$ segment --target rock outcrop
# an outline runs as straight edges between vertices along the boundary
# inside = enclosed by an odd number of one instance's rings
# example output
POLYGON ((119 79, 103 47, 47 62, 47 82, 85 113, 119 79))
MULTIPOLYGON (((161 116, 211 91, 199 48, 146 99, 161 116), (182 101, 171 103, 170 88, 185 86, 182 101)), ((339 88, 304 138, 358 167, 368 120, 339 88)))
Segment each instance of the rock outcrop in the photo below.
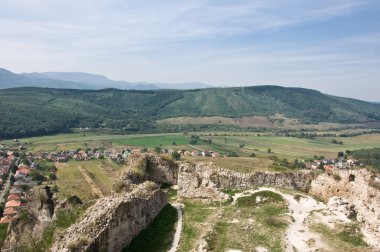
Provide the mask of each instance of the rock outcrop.
POLYGON ((334 203, 339 205, 346 214, 356 218, 362 225, 362 232, 367 243, 376 249, 380 251, 380 190, 370 185, 378 179, 375 174, 365 169, 359 170, 341 170, 330 174, 326 173, 319 175, 316 179, 312 181, 311 186, 310 193, 322 198, 327 201, 332 197, 337 196, 341 198, 340 200, 334 203))
POLYGON ((161 157, 157 155, 144 155, 128 159, 128 169, 124 171, 120 177, 115 182, 113 186, 113 192, 129 191, 133 189, 133 185, 142 183, 145 181, 152 181, 159 184, 168 184, 172 185, 177 184, 178 174, 178 165, 175 161, 161 157))
POLYGON ((81 220, 73 225, 58 236, 53 244, 52 251, 57 252, 82 251, 89 251, 93 252, 100 251, 122 251, 142 230, 146 228, 167 203, 167 196, 155 183, 149 181, 136 185, 132 191, 124 194, 117 194, 98 200, 96 204, 87 209, 81 220))
POLYGON ((11 250, 21 246, 28 245, 32 242, 40 239, 43 232, 50 224, 52 222, 54 213, 54 203, 52 199, 53 195, 48 186, 47 187, 32 190, 28 192, 27 196, 28 202, 28 209, 20 209, 18 213, 18 217, 10 223, 7 237, 2 248, 4 250, 11 250))
POLYGON ((220 192, 220 190, 227 189, 246 189, 258 186, 277 186, 285 188, 307 191, 310 187, 310 183, 315 176, 314 173, 307 171, 292 172, 286 173, 264 172, 249 173, 249 174, 240 173, 225 169, 216 167, 213 163, 201 163, 197 164, 181 163, 179 167, 178 178, 178 195, 185 198, 203 198, 226 199, 226 195, 220 192))

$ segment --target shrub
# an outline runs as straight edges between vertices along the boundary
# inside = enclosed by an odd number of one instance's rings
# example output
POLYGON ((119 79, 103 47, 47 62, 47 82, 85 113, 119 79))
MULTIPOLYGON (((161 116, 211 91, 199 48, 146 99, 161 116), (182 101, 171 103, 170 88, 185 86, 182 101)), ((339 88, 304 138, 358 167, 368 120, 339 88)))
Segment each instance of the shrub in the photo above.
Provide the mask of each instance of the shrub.
POLYGON ((242 207, 247 207, 254 206, 260 204, 257 199, 260 198, 263 200, 261 202, 269 203, 267 202, 284 202, 284 201, 281 195, 278 194, 270 191, 259 191, 261 192, 257 192, 249 196, 241 197, 237 199, 237 206, 242 207))
POLYGON ((180 156, 182 156, 177 152, 176 151, 172 153, 171 156, 174 160, 180 160, 180 156))
POLYGON ((334 180, 339 181, 341 180, 341 176, 338 174, 334 173, 333 176, 334 180))

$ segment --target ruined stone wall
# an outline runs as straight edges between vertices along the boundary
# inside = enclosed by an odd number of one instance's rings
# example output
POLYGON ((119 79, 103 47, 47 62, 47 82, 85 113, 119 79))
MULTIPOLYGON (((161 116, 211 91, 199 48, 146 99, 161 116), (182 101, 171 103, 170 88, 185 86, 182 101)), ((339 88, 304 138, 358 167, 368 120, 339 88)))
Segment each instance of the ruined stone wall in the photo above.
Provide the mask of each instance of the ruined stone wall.
POLYGON ((303 191, 308 191, 311 182, 315 175, 311 172, 307 171, 292 172, 286 173, 262 172, 250 173, 248 174, 240 173, 216 167, 213 163, 201 163, 197 164, 181 163, 179 167, 178 178, 178 190, 179 196, 187 198, 197 197, 200 198, 206 198, 225 199, 227 196, 219 191, 221 189, 247 189, 256 186, 277 186, 285 188, 302 190, 303 191))
POLYGON ((336 171, 330 174, 326 173, 322 174, 312 181, 311 186, 310 193, 327 200, 334 196, 338 196, 355 206, 355 210, 357 213, 357 219, 362 225, 362 231, 367 242, 375 248, 380 251, 380 190, 372 186, 371 183, 379 181, 379 178, 373 173, 365 169, 359 170, 346 170, 336 171))
POLYGON ((177 184, 178 174, 178 163, 172 160, 167 160, 157 155, 150 155, 145 158, 147 159, 146 166, 146 172, 148 175, 148 180, 158 183, 172 184, 171 185, 177 184))
POLYGON ((57 252, 80 251, 113 251, 117 252, 129 245, 133 238, 137 236, 142 230, 146 228, 167 203, 167 195, 152 182, 145 182, 135 186, 134 190, 123 195, 115 195, 103 198, 87 210, 81 220, 67 229, 56 238, 51 251, 57 252))

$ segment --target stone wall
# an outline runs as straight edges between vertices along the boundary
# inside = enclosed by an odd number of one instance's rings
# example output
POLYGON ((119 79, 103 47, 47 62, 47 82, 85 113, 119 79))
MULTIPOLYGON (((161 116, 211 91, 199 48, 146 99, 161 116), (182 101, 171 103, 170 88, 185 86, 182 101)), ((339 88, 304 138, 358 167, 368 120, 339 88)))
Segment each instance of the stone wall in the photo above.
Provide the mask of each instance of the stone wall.
POLYGON ((157 183, 163 184, 170 184, 172 185, 177 184, 178 174, 178 166, 177 162, 170 159, 166 159, 161 157, 157 155, 149 155, 145 157, 147 161, 146 164, 146 172, 148 175, 148 180, 153 181, 157 183))
POLYGON ((380 251, 380 191, 369 184, 379 182, 379 178, 373 173, 365 169, 360 170, 343 170, 328 174, 326 173, 322 174, 312 181, 311 186, 310 193, 322 198, 327 201, 334 196, 339 196, 350 204, 354 205, 354 208, 357 213, 356 219, 362 224, 362 231, 368 244, 376 248, 376 251, 380 251))
POLYGON ((309 190, 311 181, 315 176, 314 172, 304 171, 284 173, 266 172, 260 172, 245 174, 232 171, 217 167, 212 163, 206 163, 192 164, 182 162, 179 167, 178 178, 178 193, 180 197, 191 198, 195 197, 200 198, 205 198, 224 199, 228 196, 218 191, 222 189, 246 189, 258 186, 277 186, 285 188, 294 189, 305 191, 309 190))
POLYGON ((136 237, 142 230, 146 228, 167 203, 167 195, 152 182, 145 182, 135 186, 134 190, 123 195, 115 195, 103 198, 87 210, 81 220, 67 229, 56 238, 51 251, 57 252, 80 251, 113 251, 117 252, 128 246, 134 237, 136 237))

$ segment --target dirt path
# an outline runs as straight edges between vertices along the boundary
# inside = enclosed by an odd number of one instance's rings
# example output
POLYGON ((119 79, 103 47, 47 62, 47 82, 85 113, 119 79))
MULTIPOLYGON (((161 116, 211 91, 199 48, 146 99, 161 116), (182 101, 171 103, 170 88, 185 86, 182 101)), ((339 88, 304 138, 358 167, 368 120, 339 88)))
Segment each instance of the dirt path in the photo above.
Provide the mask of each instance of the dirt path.
POLYGON ((80 166, 78 166, 78 168, 81 173, 85 179, 90 185, 91 190, 94 196, 99 198, 104 197, 103 193, 102 192, 93 180, 89 175, 87 171, 83 168, 80 166))
POLYGON ((327 207, 324 203, 318 202, 311 197, 304 195, 298 200, 295 199, 293 195, 284 193, 272 188, 267 188, 263 187, 256 190, 251 190, 241 193, 237 194, 233 197, 234 201, 238 198, 247 195, 260 191, 271 191, 280 194, 288 203, 288 207, 290 211, 290 215, 292 216, 294 221, 290 224, 286 232, 285 245, 286 251, 289 252, 300 251, 304 252, 313 251, 318 251, 327 246, 321 241, 321 239, 319 235, 309 230, 309 229, 305 223, 306 218, 310 215, 312 211, 326 209, 327 207))
POLYGON ((167 252, 176 252, 179 245, 181 234, 183 226, 182 213, 182 207, 184 206, 177 204, 172 204, 173 207, 176 208, 178 216, 178 219, 176 229, 172 243, 170 250, 167 252))

